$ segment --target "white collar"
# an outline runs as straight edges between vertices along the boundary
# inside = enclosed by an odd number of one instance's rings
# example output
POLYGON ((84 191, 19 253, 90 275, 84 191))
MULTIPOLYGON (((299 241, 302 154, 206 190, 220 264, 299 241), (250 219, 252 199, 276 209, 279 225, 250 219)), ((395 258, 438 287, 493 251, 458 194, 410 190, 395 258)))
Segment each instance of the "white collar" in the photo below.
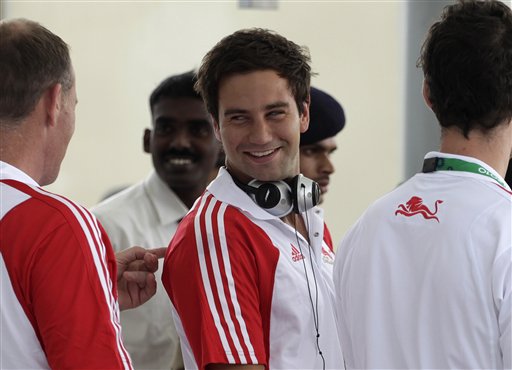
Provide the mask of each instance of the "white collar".
POLYGON ((0 180, 5 180, 10 179, 25 183, 29 185, 39 187, 39 184, 27 174, 21 170, 5 162, 0 161, 0 180))
MULTIPOLYGON (((467 156, 447 153, 434 151, 431 151, 425 155, 425 159, 436 157, 447 158, 452 158, 462 160, 468 162, 474 163, 484 168, 497 178, 504 184, 506 189, 510 191, 510 187, 499 173, 497 172, 490 166, 486 163, 476 158, 467 156)), ((492 181, 498 183, 490 177, 477 175, 475 175, 482 179, 487 179, 487 181, 492 181)))

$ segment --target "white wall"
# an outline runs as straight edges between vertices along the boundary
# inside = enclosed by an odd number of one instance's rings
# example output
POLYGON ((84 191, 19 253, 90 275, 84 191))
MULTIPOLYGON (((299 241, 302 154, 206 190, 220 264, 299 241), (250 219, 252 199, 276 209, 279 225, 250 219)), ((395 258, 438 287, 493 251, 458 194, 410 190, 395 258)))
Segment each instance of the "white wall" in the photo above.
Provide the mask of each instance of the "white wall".
POLYGON ((403 164, 402 134, 403 38, 403 3, 383 1, 311 1, 305 2, 281 1, 277 10, 239 10, 235 1, 169 2, 138 1, 134 2, 29 2, 3 1, 3 18, 25 17, 39 22, 62 37, 71 47, 76 74, 79 103, 77 109, 77 127, 58 180, 48 189, 63 194, 87 206, 93 206, 107 190, 118 185, 134 183, 145 176, 151 167, 150 157, 142 152, 142 132, 150 123, 148 97, 154 87, 167 76, 186 71, 198 66, 203 55, 219 40, 237 29, 256 26, 273 29, 299 44, 309 46, 312 56, 313 68, 319 75, 312 80, 314 85, 327 91, 339 99, 346 111, 347 126, 338 137, 339 149, 334 158, 337 170, 324 206, 327 220, 335 241, 339 241, 348 228, 371 202, 392 188, 401 180, 403 164))

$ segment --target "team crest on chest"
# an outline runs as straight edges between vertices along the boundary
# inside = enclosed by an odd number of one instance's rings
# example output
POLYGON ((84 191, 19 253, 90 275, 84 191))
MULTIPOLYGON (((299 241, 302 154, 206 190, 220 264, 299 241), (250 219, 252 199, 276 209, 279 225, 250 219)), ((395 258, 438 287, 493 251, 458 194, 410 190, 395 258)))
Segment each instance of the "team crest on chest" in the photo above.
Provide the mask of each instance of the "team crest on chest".
POLYGON ((334 263, 334 253, 330 250, 328 250, 324 248, 322 248, 322 260, 326 263, 333 265, 334 263))
POLYGON ((431 211, 427 206, 423 204, 423 199, 417 196, 413 196, 404 204, 399 204, 398 208, 395 212, 395 216, 400 214, 407 217, 411 217, 418 214, 423 216, 425 220, 426 219, 432 219, 440 222, 436 215, 438 211, 438 205, 443 203, 443 200, 436 200, 434 206, 434 211, 431 211))

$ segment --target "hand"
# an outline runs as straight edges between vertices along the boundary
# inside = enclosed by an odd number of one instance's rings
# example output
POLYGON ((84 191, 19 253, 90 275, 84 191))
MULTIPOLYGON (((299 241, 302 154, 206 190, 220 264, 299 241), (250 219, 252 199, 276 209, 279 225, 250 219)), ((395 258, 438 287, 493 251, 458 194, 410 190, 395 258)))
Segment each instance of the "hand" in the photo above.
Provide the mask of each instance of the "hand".
POLYGON ((158 268, 158 259, 164 257, 166 252, 167 248, 147 249, 140 247, 132 247, 116 253, 118 292, 118 297, 120 310, 135 308, 149 300, 156 292, 156 281, 154 273, 158 268))

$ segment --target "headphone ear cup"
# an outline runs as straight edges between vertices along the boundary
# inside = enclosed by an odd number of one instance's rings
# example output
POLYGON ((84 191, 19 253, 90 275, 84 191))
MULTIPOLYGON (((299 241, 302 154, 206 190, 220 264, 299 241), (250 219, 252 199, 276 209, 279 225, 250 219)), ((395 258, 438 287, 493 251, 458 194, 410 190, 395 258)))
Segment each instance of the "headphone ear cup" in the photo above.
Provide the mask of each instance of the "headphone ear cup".
POLYGON ((286 182, 282 181, 264 182, 257 180, 253 180, 247 184, 255 190, 251 196, 258 205, 263 208, 269 213, 277 217, 283 217, 292 212, 293 208, 291 193, 292 192, 290 187, 286 182))
POLYGON ((301 213, 306 211, 312 208, 318 204, 320 197, 320 188, 318 184, 314 181, 306 177, 301 174, 299 174, 292 179, 292 191, 293 211, 297 213, 301 213))
POLYGON ((262 207, 266 209, 273 208, 278 205, 281 199, 281 193, 278 187, 271 183, 262 183, 257 189, 255 196, 256 203, 262 207))

